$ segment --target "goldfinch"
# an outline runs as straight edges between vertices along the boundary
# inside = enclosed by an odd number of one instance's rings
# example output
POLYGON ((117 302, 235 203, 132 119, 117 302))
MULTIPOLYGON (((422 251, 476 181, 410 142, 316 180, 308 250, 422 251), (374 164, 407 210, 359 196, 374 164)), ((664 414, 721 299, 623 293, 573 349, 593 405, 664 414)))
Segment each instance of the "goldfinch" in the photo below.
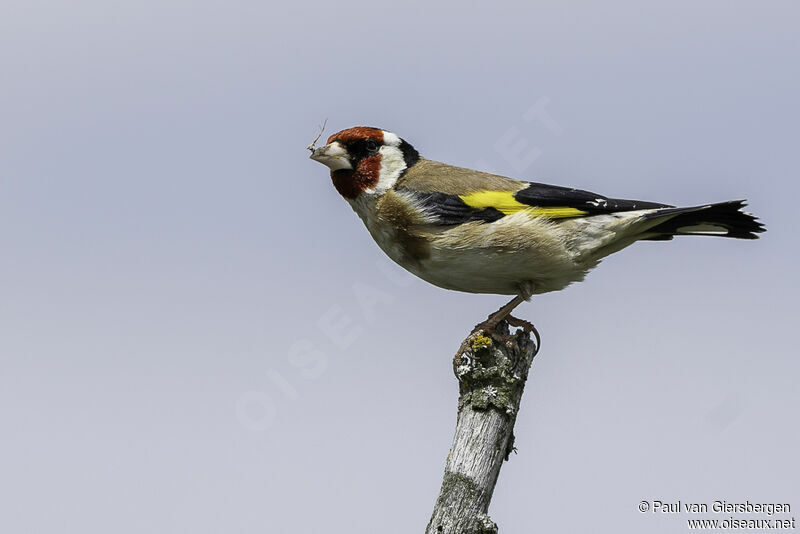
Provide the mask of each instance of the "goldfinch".
POLYGON ((393 133, 377 128, 358 126, 330 135, 326 145, 312 150, 310 158, 329 167, 333 185, 359 216, 378 245, 391 259, 415 275, 441 288, 466 292, 516 296, 477 327, 492 329, 502 320, 517 320, 509 315, 515 307, 535 294, 557 291, 579 281, 606 256, 641 240, 666 241, 677 235, 706 235, 755 240, 765 229, 754 216, 742 210, 745 201, 732 201, 681 208, 661 203, 616 199, 577 189, 518 180, 425 159, 410 144, 393 133))

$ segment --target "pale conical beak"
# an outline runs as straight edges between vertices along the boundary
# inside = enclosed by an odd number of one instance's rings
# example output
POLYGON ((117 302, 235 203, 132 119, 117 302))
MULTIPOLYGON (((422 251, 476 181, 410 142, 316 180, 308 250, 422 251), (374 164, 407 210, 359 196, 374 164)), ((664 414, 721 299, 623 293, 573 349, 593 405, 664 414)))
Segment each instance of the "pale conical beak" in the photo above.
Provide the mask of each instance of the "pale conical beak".
POLYGON ((347 150, 338 142, 334 142, 314 150, 309 158, 328 166, 332 171, 344 169, 353 170, 347 150))

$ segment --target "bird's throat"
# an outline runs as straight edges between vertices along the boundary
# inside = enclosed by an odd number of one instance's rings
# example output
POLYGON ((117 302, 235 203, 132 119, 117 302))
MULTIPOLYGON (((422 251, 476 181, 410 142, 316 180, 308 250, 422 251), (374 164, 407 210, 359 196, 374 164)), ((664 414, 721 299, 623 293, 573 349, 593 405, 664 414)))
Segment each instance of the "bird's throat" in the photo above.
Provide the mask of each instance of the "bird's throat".
POLYGON ((375 187, 379 182, 381 167, 381 154, 365 158, 358 162, 354 170, 346 169, 336 170, 331 172, 331 179, 337 191, 344 197, 351 200, 355 199, 364 191, 375 187))

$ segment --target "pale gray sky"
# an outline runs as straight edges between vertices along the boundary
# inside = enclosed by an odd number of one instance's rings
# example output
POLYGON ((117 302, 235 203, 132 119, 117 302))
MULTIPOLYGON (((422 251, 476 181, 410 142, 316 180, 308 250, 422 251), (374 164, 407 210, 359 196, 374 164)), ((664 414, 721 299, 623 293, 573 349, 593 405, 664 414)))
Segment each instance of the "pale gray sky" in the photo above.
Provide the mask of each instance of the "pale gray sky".
POLYGON ((457 389, 450 358, 468 329, 503 302, 503 297, 452 293, 404 276, 380 251, 305 148, 326 116, 330 132, 363 123, 394 131, 431 159, 625 197, 683 204, 746 198, 769 229, 759 242, 692 238, 636 245, 608 259, 580 285, 535 299, 518 310, 541 330, 545 342, 529 380, 516 430, 518 453, 504 466, 490 512, 504 532, 682 532, 688 516, 639 513, 640 500, 788 502, 800 511, 797 361, 797 226, 800 65, 796 2, 536 3, 223 2, 219 1, 58 2, 6 0, 0 8, 0 291, 0 531, 45 533, 422 532, 437 494, 454 424, 457 389), (534 105, 546 109, 551 121, 527 120, 534 105), (527 142, 517 158, 506 147, 527 142))

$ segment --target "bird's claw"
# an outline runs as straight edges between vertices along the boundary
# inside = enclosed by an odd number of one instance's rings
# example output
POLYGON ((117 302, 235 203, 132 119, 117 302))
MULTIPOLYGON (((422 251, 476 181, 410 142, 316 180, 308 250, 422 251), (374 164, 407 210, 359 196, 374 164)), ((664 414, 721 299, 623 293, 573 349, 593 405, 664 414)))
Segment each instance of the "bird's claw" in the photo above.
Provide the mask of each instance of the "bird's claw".
POLYGON ((533 324, 526 320, 520 319, 513 316, 509 314, 505 319, 507 323, 511 326, 515 327, 520 328, 526 333, 530 333, 536 330, 533 324))
POLYGON ((538 352, 541 345, 541 338, 539 333, 535 326, 531 322, 508 315, 505 320, 507 321, 509 325, 522 329, 526 333, 532 333, 536 339, 536 343, 534 355, 538 352))
POLYGON ((498 330, 498 327, 502 321, 493 321, 491 317, 487 320, 477 324, 472 330, 472 334, 481 333, 488 336, 493 340, 502 344, 511 343, 516 343, 515 336, 498 330))
POLYGON ((495 341, 505 344, 510 343, 516 345, 516 336, 497 329, 504 320, 510 326, 521 329, 526 333, 532 333, 536 339, 535 352, 538 352, 541 345, 541 338, 539 332, 531 322, 508 315, 502 321, 493 320, 492 315, 486 320, 476 325, 472 330, 472 334, 482 333, 488 336, 495 341))

